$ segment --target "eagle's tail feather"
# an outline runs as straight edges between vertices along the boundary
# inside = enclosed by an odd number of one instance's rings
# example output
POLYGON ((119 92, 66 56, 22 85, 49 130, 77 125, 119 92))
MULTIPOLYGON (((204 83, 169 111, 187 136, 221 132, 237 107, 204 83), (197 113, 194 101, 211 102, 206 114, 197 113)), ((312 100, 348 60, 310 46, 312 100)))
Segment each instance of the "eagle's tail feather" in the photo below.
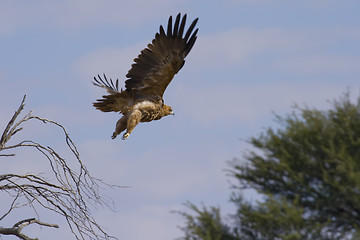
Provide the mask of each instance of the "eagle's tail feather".
POLYGON ((97 102, 93 103, 93 106, 100 110, 104 112, 112 112, 110 111, 118 112, 122 112, 122 113, 126 112, 128 107, 131 103, 128 102, 130 98, 129 98, 128 94, 129 95, 126 91, 122 91, 115 94, 110 95, 106 95, 101 99, 97 99, 97 102))

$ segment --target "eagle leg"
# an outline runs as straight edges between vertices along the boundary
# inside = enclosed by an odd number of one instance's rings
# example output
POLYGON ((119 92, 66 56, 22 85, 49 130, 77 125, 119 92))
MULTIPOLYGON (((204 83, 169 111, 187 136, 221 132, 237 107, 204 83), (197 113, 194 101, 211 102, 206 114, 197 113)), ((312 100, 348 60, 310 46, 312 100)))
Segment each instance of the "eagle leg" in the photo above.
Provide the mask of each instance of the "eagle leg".
POLYGON ((129 136, 131 134, 127 133, 124 133, 122 137, 122 140, 126 140, 129 136))
POLYGON ((117 121, 116 125, 115 132, 114 130, 112 137, 110 138, 114 139, 122 132, 126 129, 127 125, 127 116, 123 116, 117 121))
POLYGON ((140 110, 136 109, 134 110, 133 110, 127 120, 127 122, 126 133, 124 133, 122 138, 123 140, 127 139, 133 130, 140 121, 142 117, 142 114, 140 110))

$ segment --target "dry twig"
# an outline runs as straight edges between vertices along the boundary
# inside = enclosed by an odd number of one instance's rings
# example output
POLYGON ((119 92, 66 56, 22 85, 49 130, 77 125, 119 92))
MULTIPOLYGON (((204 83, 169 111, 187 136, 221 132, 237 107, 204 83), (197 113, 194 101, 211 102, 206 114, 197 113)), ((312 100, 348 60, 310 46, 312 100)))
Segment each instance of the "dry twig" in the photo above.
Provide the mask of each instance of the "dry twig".
MULTIPOLYGON (((31 206, 36 212, 36 208, 41 207, 57 214, 61 215, 65 218, 72 233, 78 239, 105 239, 114 238, 106 233, 90 213, 89 205, 94 205, 105 206, 111 208, 112 206, 107 199, 100 195, 99 190, 104 187, 109 187, 109 185, 93 177, 89 172, 81 160, 79 153, 76 147, 65 128, 57 122, 36 116, 33 116, 31 112, 27 114, 19 121, 15 122, 24 107, 26 96, 24 96, 20 106, 7 125, 0 139, 0 157, 6 157, 15 156, 15 153, 1 153, 11 150, 27 147, 35 149, 41 153, 48 161, 53 176, 53 180, 46 179, 42 176, 34 174, 27 174, 23 175, 11 173, 0 174, 0 191, 9 194, 13 199, 8 211, 0 217, 0 221, 10 214, 14 209, 25 206, 31 206), (21 131, 23 123, 27 122, 33 120, 41 121, 46 124, 50 124, 60 128, 65 136, 65 140, 68 147, 71 151, 76 161, 77 171, 73 170, 74 167, 70 168, 68 162, 57 152, 49 146, 45 146, 32 140, 24 140, 14 144, 8 144, 11 137, 21 131)), ((35 223, 43 226, 52 227, 59 227, 54 224, 43 223, 33 218, 20 221, 11 228, 6 228, 0 227, 0 234, 9 234, 17 236, 21 239, 32 240, 20 231, 26 226, 35 223)))

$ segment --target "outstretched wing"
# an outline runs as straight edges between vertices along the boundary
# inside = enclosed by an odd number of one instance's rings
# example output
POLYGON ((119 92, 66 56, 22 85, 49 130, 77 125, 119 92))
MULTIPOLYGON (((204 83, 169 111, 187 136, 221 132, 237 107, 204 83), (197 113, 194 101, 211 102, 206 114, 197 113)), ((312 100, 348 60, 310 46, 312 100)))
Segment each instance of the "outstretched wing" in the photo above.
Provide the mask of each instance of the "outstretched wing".
POLYGON ((98 99, 93 105, 98 109, 105 112, 114 111, 119 111, 123 113, 127 112, 136 101, 136 99, 147 99, 153 101, 163 97, 164 91, 173 78, 176 73, 181 69, 185 62, 184 60, 196 41, 198 29, 193 30, 199 18, 195 18, 183 37, 186 20, 186 14, 181 18, 180 12, 175 19, 174 28, 172 24, 172 17, 169 17, 167 31, 165 34, 164 28, 160 25, 160 31, 156 35, 151 44, 148 44, 148 47, 141 51, 140 55, 134 59, 134 63, 126 76, 130 79, 125 81, 125 90, 118 89, 118 80, 114 83, 112 79, 108 80, 105 75, 103 80, 98 74, 98 78, 94 77, 94 85, 104 88, 110 95, 105 95, 102 99, 98 99))
POLYGON ((97 79, 95 76, 93 84, 96 86, 104 88, 109 94, 110 95, 106 95, 101 99, 97 99, 97 102, 93 103, 94 106, 98 109, 105 112, 110 112, 112 111, 124 113, 128 111, 129 108, 132 103, 132 99, 127 92, 122 90, 121 88, 119 91, 118 84, 118 80, 116 80, 114 84, 114 82, 110 77, 109 81, 104 73, 103 78, 103 80, 98 74, 97 79))
POLYGON ((166 88, 173 78, 176 73, 181 69, 185 62, 185 58, 192 48, 197 38, 198 28, 193 33, 193 30, 198 20, 198 17, 194 20, 183 37, 186 19, 186 14, 181 18, 180 12, 176 18, 174 25, 172 27, 172 16, 169 17, 167 31, 165 34, 164 28, 160 26, 159 33, 156 33, 155 38, 149 46, 141 51, 140 55, 134 59, 135 63, 134 63, 126 76, 129 79, 125 81, 125 87, 127 92, 133 92, 135 97, 145 99, 162 98, 166 88))

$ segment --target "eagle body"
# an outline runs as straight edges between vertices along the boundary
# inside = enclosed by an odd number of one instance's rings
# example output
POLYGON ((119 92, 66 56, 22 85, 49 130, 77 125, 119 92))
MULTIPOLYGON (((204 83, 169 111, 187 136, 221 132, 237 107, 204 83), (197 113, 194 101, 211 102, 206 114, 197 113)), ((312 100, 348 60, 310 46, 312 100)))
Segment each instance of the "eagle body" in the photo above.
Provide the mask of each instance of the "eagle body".
MULTIPOLYGON (((136 104, 135 104, 132 112, 137 110, 141 112, 141 118, 140 122, 149 122, 154 120, 158 118, 160 114, 160 112, 162 108, 162 103, 153 102, 146 100, 143 101, 136 104)), ((160 116, 159 120, 161 118, 160 116)))
POLYGON ((93 84, 100 87, 105 88, 109 95, 104 95, 102 99, 98 99, 93 105, 98 109, 105 112, 119 112, 123 115, 117 122, 115 130, 112 136, 113 139, 122 132, 125 131, 121 139, 127 139, 138 123, 143 122, 150 122, 154 120, 158 120, 167 115, 173 115, 172 108, 164 103, 163 96, 164 92, 176 73, 182 68, 185 62, 185 58, 193 46, 197 38, 198 29, 192 32, 198 20, 194 20, 183 37, 186 19, 186 14, 181 18, 180 12, 177 16, 173 26, 172 27, 172 16, 168 19, 167 33, 161 25, 152 42, 148 44, 147 48, 143 49, 138 57, 134 59, 134 63, 126 76, 128 78, 125 82, 125 89, 118 89, 118 80, 114 83, 112 79, 108 80, 104 73, 104 78, 99 76, 95 77, 93 84))

